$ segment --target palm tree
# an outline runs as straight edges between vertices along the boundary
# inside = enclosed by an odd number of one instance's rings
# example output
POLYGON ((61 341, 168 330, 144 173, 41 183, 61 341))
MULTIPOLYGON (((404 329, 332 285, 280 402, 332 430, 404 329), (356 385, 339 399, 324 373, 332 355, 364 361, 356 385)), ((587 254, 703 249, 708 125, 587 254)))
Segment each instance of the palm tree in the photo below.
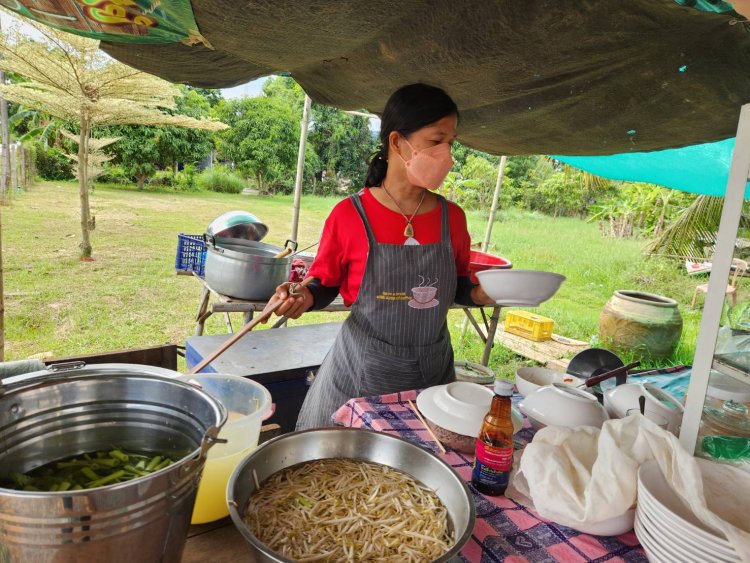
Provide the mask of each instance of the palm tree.
POLYGON ((646 248, 647 253, 682 258, 711 258, 712 249, 718 229, 724 201, 724 197, 700 195, 669 224, 663 230, 646 248))

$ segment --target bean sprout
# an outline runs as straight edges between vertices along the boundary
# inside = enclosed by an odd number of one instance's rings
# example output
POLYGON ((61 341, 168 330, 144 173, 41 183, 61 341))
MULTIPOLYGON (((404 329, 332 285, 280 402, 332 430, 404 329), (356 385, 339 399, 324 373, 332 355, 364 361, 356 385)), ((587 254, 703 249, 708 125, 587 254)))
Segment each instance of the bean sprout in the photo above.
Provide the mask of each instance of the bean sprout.
POLYGON ((449 529, 446 509, 434 492, 404 473, 382 465, 357 460, 339 459, 324 459, 297 465, 273 474, 250 496, 244 519, 246 525, 259 540, 281 555, 299 562, 338 562, 371 561, 402 563, 430 561, 443 555, 454 543, 449 529))

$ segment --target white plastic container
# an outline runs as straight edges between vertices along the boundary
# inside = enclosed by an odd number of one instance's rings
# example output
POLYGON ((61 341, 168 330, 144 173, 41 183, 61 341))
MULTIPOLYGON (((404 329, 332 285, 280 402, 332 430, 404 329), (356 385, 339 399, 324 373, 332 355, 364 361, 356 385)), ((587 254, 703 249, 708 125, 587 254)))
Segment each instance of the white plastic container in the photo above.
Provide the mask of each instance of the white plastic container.
POLYGON ((257 447, 263 418, 271 410, 271 395, 265 387, 254 381, 240 376, 212 374, 198 374, 184 378, 189 382, 197 384, 210 395, 222 403, 228 412, 228 420, 219 433, 219 438, 226 439, 227 444, 217 443, 209 451, 199 486, 191 521, 192 525, 215 521, 228 516, 229 512, 226 502, 226 489, 229 478, 236 466, 253 450, 257 447))

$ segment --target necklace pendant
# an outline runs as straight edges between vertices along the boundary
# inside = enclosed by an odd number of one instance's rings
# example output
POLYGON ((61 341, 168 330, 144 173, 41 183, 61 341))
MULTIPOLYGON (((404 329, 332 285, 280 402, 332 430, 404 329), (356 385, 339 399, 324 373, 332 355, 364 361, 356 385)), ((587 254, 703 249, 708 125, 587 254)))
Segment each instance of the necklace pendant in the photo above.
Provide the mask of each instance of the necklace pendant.
POLYGON ((408 238, 414 236, 414 230, 410 221, 408 221, 404 231, 404 236, 408 238))

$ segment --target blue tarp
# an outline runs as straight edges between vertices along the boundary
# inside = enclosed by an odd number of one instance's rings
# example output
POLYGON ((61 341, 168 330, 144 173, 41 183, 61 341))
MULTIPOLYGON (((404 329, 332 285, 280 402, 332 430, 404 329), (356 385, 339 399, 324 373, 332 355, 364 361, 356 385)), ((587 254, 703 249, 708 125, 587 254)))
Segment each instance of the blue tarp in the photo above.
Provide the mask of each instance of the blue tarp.
MULTIPOLYGON (((569 156, 553 155, 554 158, 572 166, 609 179, 652 183, 684 191, 706 195, 721 196, 725 193, 735 141, 733 138, 717 142, 652 152, 626 153, 607 156, 569 156)), ((750 197, 750 188, 747 189, 745 198, 750 197)))

